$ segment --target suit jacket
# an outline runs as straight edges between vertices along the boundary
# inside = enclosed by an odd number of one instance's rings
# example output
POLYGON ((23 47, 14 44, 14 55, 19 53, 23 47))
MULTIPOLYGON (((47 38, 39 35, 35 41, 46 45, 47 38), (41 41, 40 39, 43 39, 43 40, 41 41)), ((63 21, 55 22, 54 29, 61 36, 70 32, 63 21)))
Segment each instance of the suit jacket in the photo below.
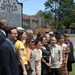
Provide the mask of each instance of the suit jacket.
POLYGON ((19 68, 16 54, 11 44, 6 40, 2 43, 2 44, 0 48, 1 53, 0 51, 1 55, 1 57, 0 58, 2 62, 1 65, 2 63, 2 74, 0 75, 19 75, 19 68))
MULTIPOLYGON (((0 29, 0 45, 3 43, 6 37, 0 29)), ((1 59, 0 61, 0 75, 1 75, 1 59)), ((0 54, 0 56, 1 56, 1 55, 0 54)))
POLYGON ((0 29, 0 46, 2 44, 6 37, 0 29))

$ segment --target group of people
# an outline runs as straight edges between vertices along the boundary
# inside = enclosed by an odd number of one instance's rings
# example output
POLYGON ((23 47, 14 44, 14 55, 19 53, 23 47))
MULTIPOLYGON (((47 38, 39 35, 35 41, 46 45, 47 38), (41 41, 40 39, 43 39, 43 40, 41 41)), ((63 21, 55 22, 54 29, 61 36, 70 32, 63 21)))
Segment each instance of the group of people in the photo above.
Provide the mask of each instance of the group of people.
POLYGON ((73 46, 72 42, 69 39, 69 34, 67 33, 62 34, 60 37, 58 43, 57 40, 54 34, 53 33, 51 34, 39 32, 36 36, 38 37, 34 38, 34 32, 31 30, 30 29, 25 31, 23 28, 17 27, 9 27, 8 22, 6 20, 2 19, 0 21, 0 75, 69 75, 69 72, 72 71, 72 63, 74 63, 73 46))

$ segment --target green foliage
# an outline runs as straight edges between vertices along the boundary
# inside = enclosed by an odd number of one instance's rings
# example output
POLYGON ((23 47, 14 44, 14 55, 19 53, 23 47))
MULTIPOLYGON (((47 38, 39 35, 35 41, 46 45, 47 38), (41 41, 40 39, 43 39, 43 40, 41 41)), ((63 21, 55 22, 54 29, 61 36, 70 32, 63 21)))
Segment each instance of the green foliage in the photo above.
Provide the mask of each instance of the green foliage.
MULTIPOLYGON (((75 34, 69 34, 71 38, 75 38, 75 34)), ((75 47, 74 50, 75 52, 75 47)))
POLYGON ((54 27, 56 27, 57 23, 58 22, 52 21, 50 25, 54 27))
POLYGON ((28 25, 24 25, 23 28, 26 29, 30 28, 30 26, 28 25))
POLYGON ((36 16, 43 17, 44 12, 41 10, 40 10, 34 15, 36 16))
MULTIPOLYGON (((56 23, 59 29, 60 27, 61 22, 66 28, 70 28, 71 27, 71 23, 75 23, 75 5, 74 0, 48 0, 45 2, 45 6, 46 8, 45 9, 46 13, 49 12, 50 13, 49 16, 51 15, 52 16, 51 19, 53 18, 57 23, 56 23)), ((48 20, 51 20, 49 18, 51 17, 48 17, 48 20)), ((47 16, 48 16, 49 15, 47 15, 47 16)), ((46 16, 46 18, 47 18, 47 17, 46 16)), ((53 21, 52 22, 53 24, 53 21)), ((54 22, 54 24, 55 24, 55 23, 54 22)), ((73 26, 72 25, 72 27, 73 27, 73 26)), ((75 27, 75 26, 74 25, 74 27, 75 27)))
POLYGON ((71 23, 70 28, 75 28, 75 23, 71 23))
POLYGON ((58 7, 58 1, 60 0, 47 0, 44 5, 45 5, 46 8, 44 9, 49 12, 53 15, 53 13, 57 12, 56 11, 57 5, 58 7))
POLYGON ((44 17, 46 22, 47 22, 49 25, 52 18, 52 16, 50 12, 46 11, 45 10, 43 17, 44 17))
POLYGON ((71 71, 69 75, 75 75, 75 63, 73 64, 72 65, 72 70, 73 68, 72 73, 71 71))
POLYGON ((73 0, 66 0, 61 4, 63 5, 59 6, 56 13, 58 17, 58 21, 62 22, 66 27, 66 28, 70 28, 69 27, 72 22, 75 22, 74 17, 73 19, 75 11, 73 10, 75 10, 75 6, 73 0))

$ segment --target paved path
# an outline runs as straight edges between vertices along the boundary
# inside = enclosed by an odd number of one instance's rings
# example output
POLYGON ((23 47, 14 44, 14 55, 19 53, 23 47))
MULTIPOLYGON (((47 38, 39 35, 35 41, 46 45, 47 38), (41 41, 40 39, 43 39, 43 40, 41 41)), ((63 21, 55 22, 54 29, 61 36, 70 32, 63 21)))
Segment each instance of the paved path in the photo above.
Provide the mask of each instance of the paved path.
POLYGON ((74 53, 74 59, 75 57, 75 51, 74 53))
POLYGON ((75 49, 75 38, 70 38, 70 39, 72 42, 75 49))
MULTIPOLYGON (((75 49, 75 38, 70 38, 70 39, 72 42, 75 49)), ((75 56, 75 51, 74 53, 74 58, 75 56)))

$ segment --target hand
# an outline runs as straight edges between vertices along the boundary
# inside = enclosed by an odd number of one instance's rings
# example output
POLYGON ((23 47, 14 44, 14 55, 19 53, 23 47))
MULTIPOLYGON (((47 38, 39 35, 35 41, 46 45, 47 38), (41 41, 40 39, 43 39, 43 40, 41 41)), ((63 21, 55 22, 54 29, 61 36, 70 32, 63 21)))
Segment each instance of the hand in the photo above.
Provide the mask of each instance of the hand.
POLYGON ((38 72, 36 72, 36 75, 38 75, 38 72))
POLYGON ((23 71, 23 75, 27 75, 27 72, 25 71, 23 71))
POLYGON ((62 66, 62 64, 60 64, 60 69, 62 66))
POLYGON ((46 63, 46 64, 49 68, 51 65, 51 63, 46 63))

